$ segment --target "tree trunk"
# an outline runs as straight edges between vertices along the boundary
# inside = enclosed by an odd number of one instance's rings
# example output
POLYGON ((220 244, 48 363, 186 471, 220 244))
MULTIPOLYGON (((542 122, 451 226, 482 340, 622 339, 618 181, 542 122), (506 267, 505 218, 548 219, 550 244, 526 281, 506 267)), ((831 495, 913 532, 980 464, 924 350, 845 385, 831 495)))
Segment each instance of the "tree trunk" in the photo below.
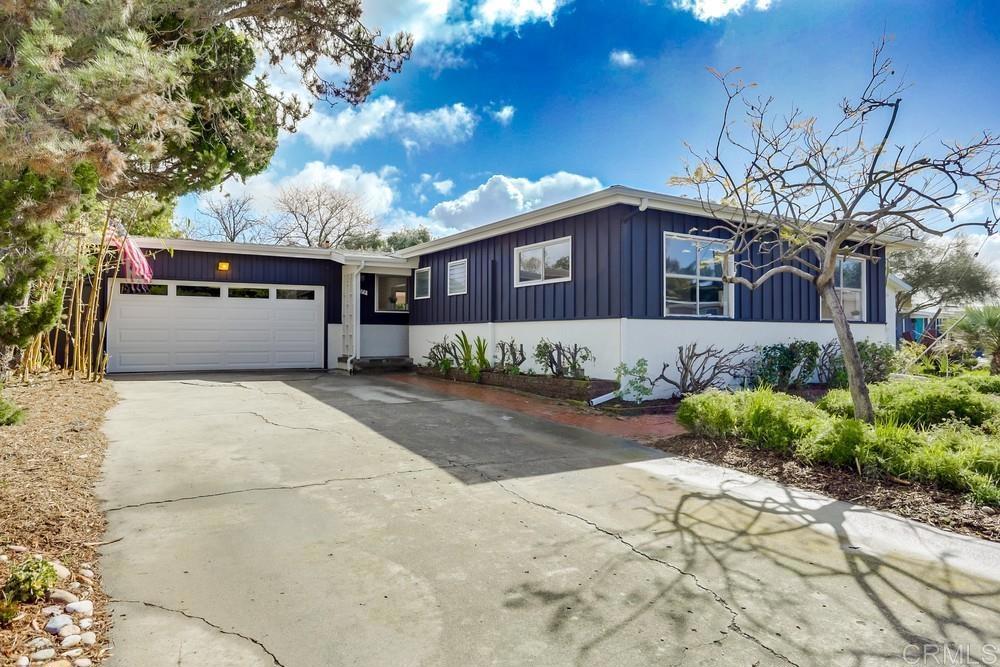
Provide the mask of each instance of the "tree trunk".
POLYGON ((1000 346, 992 353, 990 367, 990 373, 993 375, 1000 375, 1000 346))
POLYGON ((824 287, 817 286, 822 298, 829 308, 842 352, 848 379, 849 388, 853 402, 855 418, 868 423, 874 423, 874 411, 867 386, 864 379, 864 373, 860 355, 844 309, 831 279, 824 287))

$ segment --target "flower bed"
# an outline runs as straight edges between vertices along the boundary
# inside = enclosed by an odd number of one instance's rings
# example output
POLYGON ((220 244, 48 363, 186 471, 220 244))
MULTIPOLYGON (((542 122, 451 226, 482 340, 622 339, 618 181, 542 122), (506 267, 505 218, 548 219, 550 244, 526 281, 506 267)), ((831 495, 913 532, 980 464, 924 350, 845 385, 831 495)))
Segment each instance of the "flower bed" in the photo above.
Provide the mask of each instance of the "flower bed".
MULTIPOLYGON (((612 380, 564 378, 543 375, 503 373, 488 371, 482 371, 478 380, 480 384, 507 388, 548 397, 580 401, 587 401, 597 396, 612 392, 618 388, 618 383, 612 380)), ((451 369, 446 373, 431 367, 418 367, 417 372, 422 375, 427 375, 462 382, 478 382, 472 376, 457 369, 451 369)))

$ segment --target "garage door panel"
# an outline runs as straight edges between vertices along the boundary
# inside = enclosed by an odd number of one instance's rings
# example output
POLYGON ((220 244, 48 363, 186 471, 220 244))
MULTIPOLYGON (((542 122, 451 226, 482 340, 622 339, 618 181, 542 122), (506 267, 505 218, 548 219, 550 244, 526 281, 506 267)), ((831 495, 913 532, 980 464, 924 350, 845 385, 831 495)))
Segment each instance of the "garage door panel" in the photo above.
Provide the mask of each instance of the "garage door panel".
POLYGON ((149 343, 160 343, 164 344, 169 343, 170 337, 169 331, 166 327, 160 328, 152 328, 154 329, 130 328, 120 329, 113 333, 121 344, 126 344, 135 343, 141 345, 149 343))
POLYGON ((269 329, 257 329, 227 328, 224 333, 224 340, 233 343, 269 343, 273 342, 274 338, 273 332, 269 329))
MULTIPOLYGON (((170 296, 143 294, 115 295, 111 302, 108 327, 109 370, 120 372, 138 371, 285 368, 314 368, 323 366, 324 330, 323 292, 321 287, 304 286, 300 289, 315 290, 315 300, 274 299, 276 285, 247 285, 255 288, 268 287, 273 298, 204 297, 176 296, 172 287, 170 296)), ((237 285, 183 281, 179 284, 219 287, 221 295, 229 294, 225 288, 237 285)), ((157 281, 175 285, 178 281, 157 281)))
POLYGON ((178 343, 192 343, 219 342, 223 341, 221 329, 193 329, 179 328, 175 330, 175 341, 178 343))

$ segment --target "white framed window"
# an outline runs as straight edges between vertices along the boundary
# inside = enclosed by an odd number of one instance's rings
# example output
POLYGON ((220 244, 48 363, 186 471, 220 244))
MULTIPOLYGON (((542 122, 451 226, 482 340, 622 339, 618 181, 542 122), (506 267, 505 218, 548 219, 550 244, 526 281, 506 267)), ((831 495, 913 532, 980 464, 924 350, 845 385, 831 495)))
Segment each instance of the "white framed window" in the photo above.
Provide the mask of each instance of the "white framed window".
POLYGON ((572 237, 566 236, 561 238, 514 248, 514 265, 515 287, 571 281, 572 277, 572 237))
POLYGON ((463 295, 467 293, 468 283, 467 258, 449 262, 447 266, 447 292, 448 296, 463 295))
POLYGON ((414 272, 414 299, 426 299, 430 298, 431 292, 431 267, 427 267, 418 269, 414 272))
MULTIPOLYGON (((837 257, 834 278, 834 285, 838 293, 846 315, 849 321, 865 321, 865 284, 866 280, 865 261, 858 258, 851 258, 837 257)), ((820 317, 823 321, 832 319, 832 311, 820 296, 820 317)))
POLYGON ((408 280, 406 276, 388 275, 375 275, 375 312, 391 313, 408 312, 408 280))
POLYGON ((664 232, 664 316, 708 317, 731 318, 732 306, 731 302, 732 286, 723 280, 731 271, 730 258, 731 246, 727 241, 690 235, 664 232))

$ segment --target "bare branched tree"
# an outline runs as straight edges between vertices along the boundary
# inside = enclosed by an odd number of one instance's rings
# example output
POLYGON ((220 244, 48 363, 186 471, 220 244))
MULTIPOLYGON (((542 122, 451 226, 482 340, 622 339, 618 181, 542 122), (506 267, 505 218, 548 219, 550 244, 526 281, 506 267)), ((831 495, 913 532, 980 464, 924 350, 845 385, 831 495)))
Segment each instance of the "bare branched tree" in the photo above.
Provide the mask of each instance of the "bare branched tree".
POLYGON ((199 201, 200 205, 198 212, 208 220, 204 236, 229 242, 250 243, 260 242, 264 238, 265 228, 265 220, 255 212, 252 197, 246 193, 234 195, 225 193, 220 196, 202 196, 199 201))
POLYGON ((272 239, 275 244, 320 247, 358 247, 364 245, 364 240, 373 238, 379 232, 376 222, 366 211, 356 196, 325 184, 301 186, 292 186, 281 189, 275 199, 276 220, 272 224, 272 239))
POLYGON ((960 228, 977 226, 994 233, 1000 178, 1000 139, 988 130, 966 143, 945 143, 932 147, 893 143, 904 87, 897 82, 884 38, 876 45, 867 82, 857 100, 845 99, 831 128, 823 130, 818 120, 794 109, 785 116, 772 111, 772 98, 751 97, 748 93, 754 85, 713 70, 726 95, 721 127, 713 147, 703 153, 692 150, 694 157, 683 176, 670 181, 695 189, 706 213, 732 234, 731 256, 737 270, 725 280, 753 289, 782 274, 791 274, 815 286, 834 325, 844 355, 856 417, 871 423, 874 414, 849 318, 842 303, 843 270, 851 257, 867 262, 883 261, 885 245, 943 235, 960 228), (993 215, 970 221, 971 213, 984 205, 993 215))
POLYGON ((674 387, 677 395, 684 396, 702 392, 712 387, 723 388, 733 379, 745 374, 750 368, 750 355, 752 348, 742 344, 728 352, 713 345, 699 351, 695 342, 685 346, 679 346, 676 365, 678 373, 676 381, 666 373, 671 364, 663 363, 661 374, 649 380, 651 387, 661 381, 674 387))

